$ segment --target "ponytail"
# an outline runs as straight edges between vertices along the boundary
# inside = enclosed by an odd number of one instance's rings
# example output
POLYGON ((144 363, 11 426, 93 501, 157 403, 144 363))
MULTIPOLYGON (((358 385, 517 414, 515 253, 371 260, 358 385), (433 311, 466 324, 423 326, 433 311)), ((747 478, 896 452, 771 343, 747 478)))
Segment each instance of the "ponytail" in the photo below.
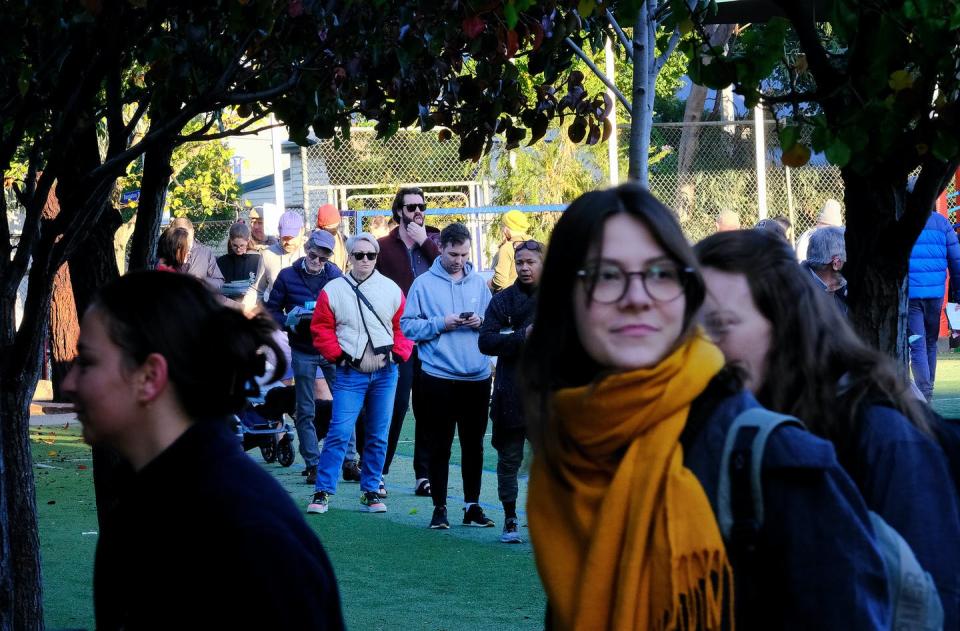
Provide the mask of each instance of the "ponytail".
POLYGON ((273 356, 274 371, 269 381, 276 381, 286 371, 286 359, 272 335, 277 328, 271 318, 261 314, 248 319, 240 311, 223 305, 201 281, 187 275, 145 271, 128 274, 102 288, 92 308, 100 309, 106 317, 110 339, 121 348, 131 364, 138 367, 152 353, 161 354, 167 362, 169 379, 174 387, 179 403, 193 420, 229 415, 241 411, 247 398, 260 394, 256 378, 266 374, 267 352, 273 356))

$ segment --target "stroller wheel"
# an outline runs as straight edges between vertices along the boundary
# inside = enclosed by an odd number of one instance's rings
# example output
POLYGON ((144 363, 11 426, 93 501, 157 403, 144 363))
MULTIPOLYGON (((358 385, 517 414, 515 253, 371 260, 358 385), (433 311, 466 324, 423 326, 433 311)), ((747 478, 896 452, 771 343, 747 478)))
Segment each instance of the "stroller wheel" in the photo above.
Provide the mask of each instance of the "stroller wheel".
POLYGON ((265 444, 261 445, 260 450, 262 456, 265 462, 270 463, 274 462, 277 458, 277 445, 272 436, 270 442, 265 444))
POLYGON ((289 467, 293 464, 295 457, 292 440, 284 438, 276 445, 277 459, 280 465, 284 467, 289 467))

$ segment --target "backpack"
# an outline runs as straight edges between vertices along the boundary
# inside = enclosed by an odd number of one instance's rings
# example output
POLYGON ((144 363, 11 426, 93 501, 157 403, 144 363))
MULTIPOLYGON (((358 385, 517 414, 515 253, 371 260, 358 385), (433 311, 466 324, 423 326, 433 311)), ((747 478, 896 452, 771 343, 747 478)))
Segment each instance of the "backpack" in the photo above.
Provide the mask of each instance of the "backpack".
MULTIPOLYGON (((739 414, 727 432, 722 453, 717 500, 717 518, 721 533, 733 556, 751 564, 757 536, 764 522, 762 482, 762 461, 766 443, 771 433, 782 425, 805 426, 795 418, 757 407, 739 414)), ((909 545, 898 532, 873 511, 867 511, 884 564, 888 581, 892 619, 891 629, 898 631, 942 631, 944 620, 943 609, 932 577, 921 567, 909 545)))

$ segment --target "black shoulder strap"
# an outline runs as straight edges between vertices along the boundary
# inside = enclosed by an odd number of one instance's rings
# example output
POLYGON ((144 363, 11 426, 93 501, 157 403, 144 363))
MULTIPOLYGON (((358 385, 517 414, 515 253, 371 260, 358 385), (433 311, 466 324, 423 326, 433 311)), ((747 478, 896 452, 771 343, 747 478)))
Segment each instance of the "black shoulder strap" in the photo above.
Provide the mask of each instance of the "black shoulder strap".
MULTIPOLYGON (((392 328, 386 326, 379 316, 374 308, 367 298, 359 288, 359 287, 348 280, 345 279, 348 284, 356 294, 358 298, 368 309, 388 334, 392 334, 392 328)), ((360 316, 366 329, 366 323, 361 310, 360 316)), ((371 337, 367 330, 368 337, 371 337)))

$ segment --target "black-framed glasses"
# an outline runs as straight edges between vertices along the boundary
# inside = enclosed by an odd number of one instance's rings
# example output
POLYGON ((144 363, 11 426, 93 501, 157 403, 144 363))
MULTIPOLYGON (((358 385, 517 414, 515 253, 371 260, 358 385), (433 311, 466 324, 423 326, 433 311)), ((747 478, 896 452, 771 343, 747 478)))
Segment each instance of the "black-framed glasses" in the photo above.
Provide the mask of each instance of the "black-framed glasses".
POLYGON ((518 252, 524 249, 543 253, 543 244, 535 240, 527 240, 525 241, 518 241, 513 243, 514 252, 518 252))
POLYGON ((309 260, 313 261, 318 259, 324 263, 328 261, 330 257, 326 256, 316 252, 308 251, 305 253, 309 260))
POLYGON ((404 204, 403 208, 409 212, 415 212, 418 210, 421 212, 425 212, 426 208, 426 203, 417 203, 415 204, 404 204))
POLYGON ((660 302, 670 302, 682 295, 687 281, 694 270, 690 268, 680 267, 671 262, 660 262, 651 264, 639 271, 628 271, 620 264, 610 261, 602 261, 589 264, 577 272, 577 277, 583 281, 590 299, 602 304, 611 304, 619 301, 628 293, 631 277, 639 276, 646 293, 654 300, 660 302))
POLYGON ((361 261, 365 258, 370 261, 376 260, 377 256, 377 252, 353 252, 352 254, 353 258, 357 261, 361 261))

